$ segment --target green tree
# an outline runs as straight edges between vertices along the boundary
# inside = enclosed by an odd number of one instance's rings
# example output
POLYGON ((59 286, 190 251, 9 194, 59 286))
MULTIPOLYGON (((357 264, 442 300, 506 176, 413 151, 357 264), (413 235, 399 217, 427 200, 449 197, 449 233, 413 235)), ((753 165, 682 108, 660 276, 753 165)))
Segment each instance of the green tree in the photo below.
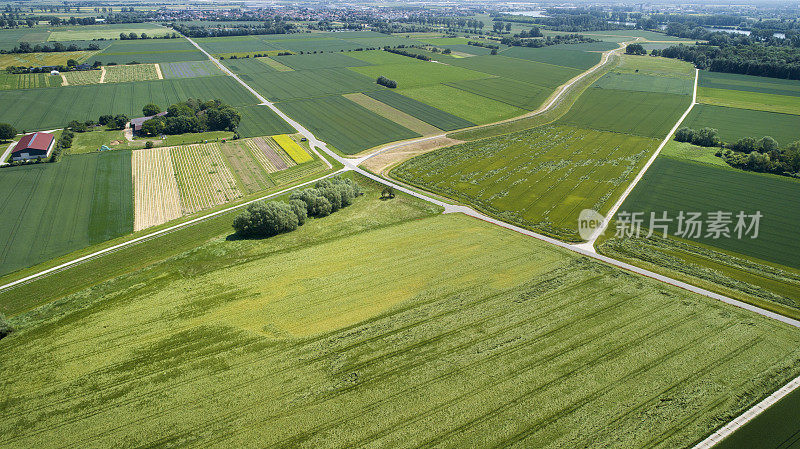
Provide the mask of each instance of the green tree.
POLYGON ((259 202, 250 204, 245 211, 234 219, 233 227, 237 234, 243 237, 267 237, 294 230, 299 226, 298 217, 292 207, 286 203, 278 201, 268 202, 269 203, 259 202))
POLYGON ((0 314, 0 339, 5 337, 12 333, 14 329, 1 312, 0 314))
POLYGON ((17 132, 15 128, 11 125, 7 123, 0 123, 0 140, 8 140, 13 139, 17 132))
POLYGON ((153 116, 161 112, 161 108, 158 105, 150 103, 150 104, 145 105, 142 110, 144 116, 153 116))

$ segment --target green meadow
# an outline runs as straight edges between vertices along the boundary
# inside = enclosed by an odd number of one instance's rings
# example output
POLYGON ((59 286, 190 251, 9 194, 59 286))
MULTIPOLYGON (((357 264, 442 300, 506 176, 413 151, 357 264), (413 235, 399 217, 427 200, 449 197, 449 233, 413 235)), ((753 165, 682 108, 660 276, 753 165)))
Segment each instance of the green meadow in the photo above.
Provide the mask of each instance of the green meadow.
POLYGON ((800 115, 788 114, 701 104, 697 104, 682 125, 696 129, 707 127, 717 129, 722 140, 731 143, 745 137, 752 137, 758 139, 766 135, 773 137, 783 146, 800 139, 800 115))

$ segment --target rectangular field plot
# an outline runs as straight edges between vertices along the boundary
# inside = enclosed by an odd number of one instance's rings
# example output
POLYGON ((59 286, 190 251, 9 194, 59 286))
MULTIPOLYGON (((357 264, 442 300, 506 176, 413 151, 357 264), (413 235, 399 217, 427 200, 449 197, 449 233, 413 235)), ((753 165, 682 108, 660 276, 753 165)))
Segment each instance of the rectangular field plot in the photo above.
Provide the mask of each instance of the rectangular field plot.
POLYGON ((674 59, 664 58, 657 58, 649 56, 628 55, 624 54, 621 57, 620 63, 614 70, 621 73, 688 78, 694 79, 695 73, 695 67, 690 63, 674 59))
POLYGON ((296 165, 294 161, 280 146, 277 142, 270 137, 258 137, 251 139, 247 139, 246 142, 251 153, 255 158, 268 173, 274 173, 296 165))
POLYGON ((685 126, 697 129, 708 127, 718 129, 721 140, 731 143, 741 138, 748 137, 759 138, 766 135, 773 137, 783 146, 800 139, 800 115, 785 114, 745 109, 732 108, 702 104, 697 104, 681 126, 685 126))
POLYGON ((345 68, 309 70, 300 71, 246 74, 239 75, 244 81, 263 95, 273 101, 283 101, 295 99, 311 98, 337 94, 360 92, 380 89, 382 87, 376 84, 374 80, 345 68))
POLYGON ((131 153, 126 150, 85 155, 66 156, 58 163, 5 168, 0 175, 0 197, 4 200, 0 206, 0 272, 4 274, 33 265, 87 246, 129 233, 133 228, 133 199, 131 175, 131 153))
POLYGON ((799 115, 800 110, 800 97, 792 95, 774 94, 740 90, 720 89, 700 86, 698 89, 698 102, 708 104, 738 108, 799 115))
POLYGON ((83 85, 96 84, 100 83, 103 77, 103 70, 88 70, 86 71, 75 71, 62 73, 62 75, 66 81, 66 85, 72 86, 79 85, 83 85))
POLYGON ((589 88, 583 93, 565 116, 556 123, 655 138, 664 138, 691 103, 691 96, 646 92, 626 91, 607 89, 589 88))
POLYGON ((257 99, 233 79, 226 76, 149 81, 145 82, 100 84, 43 89, 17 90, 0 91, 0 104, 25 104, 29 106, 23 111, 7 108, 0 108, 0 122, 10 123, 18 129, 33 130, 60 128, 72 120, 84 121, 89 119, 96 120, 102 114, 125 114, 132 118, 140 116, 142 106, 152 102, 164 108, 171 104, 201 95, 207 98, 215 98, 233 106, 242 106, 256 104, 257 99))
POLYGON ((72 29, 66 29, 64 30, 57 28, 49 34, 48 41, 80 41, 103 40, 112 40, 119 39, 120 33, 124 32, 125 34, 135 33, 140 36, 143 33, 150 37, 158 37, 172 34, 174 32, 170 29, 156 24, 138 23, 132 23, 130 24, 97 24, 89 26, 76 26, 72 29))
POLYGON ((296 164, 300 164, 311 161, 313 159, 290 135, 277 135, 272 137, 275 142, 280 146, 280 148, 286 152, 296 164))
POLYGON ((242 58, 240 59, 230 59, 222 60, 221 63, 226 67, 238 75, 252 75, 264 73, 272 73, 277 71, 267 63, 268 58, 242 58))
POLYGON ((27 74, 0 74, 0 90, 19 89, 25 89, 49 87, 56 87, 61 86, 62 80, 60 76, 53 76, 48 74, 38 73, 29 73, 27 74))
POLYGON ((359 51, 349 52, 348 56, 364 61, 370 64, 377 65, 406 64, 424 64, 425 61, 420 60, 396 54, 381 50, 369 50, 367 51, 359 51))
MULTIPOLYGON (((361 47, 362 46, 349 40, 329 38, 317 39, 306 39, 283 39, 279 41, 265 41, 280 50, 287 50, 295 53, 304 52, 311 52, 315 51, 322 52, 331 52, 350 51, 361 47)), ((268 39, 274 36, 267 36, 268 39)))
MULTIPOLYGON (((566 45, 559 48, 550 48, 546 47, 540 48, 514 47, 509 48, 500 52, 503 56, 516 58, 584 70, 588 69, 601 61, 601 54, 598 52, 590 52, 573 49, 573 45, 566 45)), ((602 43, 602 47, 612 46, 616 48, 616 44, 602 43)))
POLYGON ((231 201, 242 196, 235 179, 222 156, 218 143, 173 147, 171 151, 172 160, 177 180, 183 214, 189 214, 231 201))
POLYGON ((628 135, 565 127, 544 127, 457 145, 417 156, 394 169, 391 173, 403 180, 460 201, 464 201, 505 220, 567 240, 580 240, 577 231, 578 215, 582 209, 594 209, 602 213, 612 205, 657 146, 657 141, 628 135))
POLYGON ((243 447, 255 441, 266 447, 336 448, 349 447, 527 447, 547 449, 581 447, 688 448, 798 374, 800 338, 796 329, 753 313, 605 265, 461 214, 426 217, 413 206, 377 200, 378 192, 372 190, 326 220, 311 220, 295 232, 264 240, 229 241, 227 228, 198 248, 58 299, 59 309, 32 314, 23 337, 4 342, 4 355, 13 362, 0 365, 6 401, 15 404, 0 422, 0 445, 26 447, 77 446, 89 440, 103 447, 119 447, 132 440, 145 447, 196 435, 216 447, 243 447), (376 223, 364 229, 348 223, 362 222, 365 215, 376 223), (27 370, 24 379, 13 378, 22 365, 27 370), (55 320, 59 339, 53 338, 55 320))
POLYGON ((341 96, 333 96, 309 100, 302 100, 280 103, 276 105, 287 114, 304 125, 322 140, 332 145, 341 152, 345 154, 355 154, 364 150, 386 143, 420 136, 420 135, 372 112, 361 106, 341 96))
POLYGON ((100 61, 105 65, 110 63, 127 64, 131 62, 148 63, 195 61, 207 60, 206 56, 184 39, 154 39, 150 40, 113 41, 110 46, 91 58, 89 62, 100 61))
POLYGON ((724 89, 778 95, 782 95, 800 97, 800 81, 796 80, 781 79, 765 77, 715 72, 701 71, 699 80, 700 86, 717 89, 724 89))
POLYGON ((241 115, 241 119, 237 131, 241 137, 252 137, 291 133, 295 132, 292 126, 287 123, 268 107, 263 105, 256 105, 237 108, 241 115))
POLYGON ((133 65, 127 65, 107 66, 103 68, 105 72, 104 83, 127 82, 155 80, 159 79, 158 69, 156 64, 135 64, 133 65))
POLYGON ((161 71, 165 79, 180 78, 189 78, 207 76, 222 75, 221 71, 212 61, 187 61, 189 62, 163 63, 160 64, 161 71))
POLYGON ((463 68, 428 62, 424 64, 393 64, 374 66, 355 67, 350 69, 366 76, 374 80, 381 76, 385 76, 397 82, 399 88, 409 88, 433 85, 441 83, 472 79, 488 78, 487 74, 463 68))
POLYGON ((345 94, 344 97, 375 113, 400 125, 424 136, 427 135, 441 134, 442 130, 431 125, 408 114, 362 93, 356 93, 352 94, 345 94))
POLYGON ((265 52, 279 50, 281 47, 275 45, 265 41, 257 36, 238 36, 236 37, 224 37, 198 38, 194 40, 204 49, 212 54, 229 53, 265 52))
POLYGON ((161 224, 180 217, 182 213, 179 190, 176 181, 170 148, 159 148, 155 149, 137 150, 132 152, 132 169, 134 200, 134 231, 161 224))
POLYGON ((369 66, 370 64, 366 62, 341 53, 325 53, 321 54, 308 54, 300 55, 278 56, 272 57, 271 59, 291 68, 295 70, 323 69, 328 68, 369 66))
POLYGON ((449 62, 450 64, 489 74, 495 75, 544 87, 554 88, 564 83, 570 79, 582 73, 579 69, 558 66, 497 55, 495 56, 479 56, 467 58, 455 59, 449 62))
POLYGON ((433 126, 441 130, 448 131, 473 126, 474 123, 421 102, 400 94, 388 89, 384 89, 366 93, 366 95, 399 110, 433 126))
POLYGON ((96 51, 77 51, 73 52, 58 52, 36 53, 10 54, 0 54, 0 68, 5 68, 11 66, 38 66, 66 65, 69 59, 73 59, 80 63, 84 62, 98 52, 96 51))
POLYGON ((247 194, 263 190, 273 186, 274 184, 260 163, 254 157, 250 149, 249 140, 234 140, 220 144, 221 150, 227 161, 231 169, 232 174, 234 175, 242 189, 243 193, 247 194))
POLYGON ((398 93, 476 124, 484 124, 525 114, 525 110, 485 97, 477 95, 446 85, 437 85, 408 89, 401 89, 398 93))
POLYGON ((505 78, 497 78, 471 80, 449 83, 446 85, 468 92, 495 100, 527 110, 536 110, 551 93, 551 89, 505 78))
MULTIPOLYGON (((734 216, 741 211, 752 214, 759 210, 762 214, 757 239, 748 238, 738 239, 733 231, 736 221, 730 226, 732 238, 715 239, 704 236, 696 240, 707 245, 795 268, 800 268, 800 241, 796 237, 800 208, 792 206, 800 203, 800 182, 784 177, 758 174, 666 158, 658 158, 622 206, 619 211, 637 212, 642 211, 648 217, 651 210, 659 215, 666 210, 670 217, 676 217, 679 211, 703 212, 703 218, 707 212, 719 211, 732 212, 734 216)), ((670 232, 674 232, 677 223, 673 223, 670 232)))
POLYGON ((620 73, 622 72, 612 71, 602 77, 592 85, 596 88, 624 90, 646 92, 650 92, 683 95, 691 95, 693 91, 694 81, 688 77, 656 76, 641 74, 620 73))

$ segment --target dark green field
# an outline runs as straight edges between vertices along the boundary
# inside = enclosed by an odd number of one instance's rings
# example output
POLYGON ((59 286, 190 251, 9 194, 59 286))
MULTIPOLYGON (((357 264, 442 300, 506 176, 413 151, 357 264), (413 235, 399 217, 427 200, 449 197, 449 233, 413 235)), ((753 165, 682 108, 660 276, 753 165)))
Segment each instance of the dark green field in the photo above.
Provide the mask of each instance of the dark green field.
POLYGON ((56 257, 92 244, 104 241, 133 231, 133 201, 130 151, 118 151, 64 157, 60 163, 5 168, 0 175, 0 190, 2 197, 0 209, 0 273, 5 274, 56 257))
POLYGON ((551 89, 507 78, 497 78, 492 78, 445 83, 449 86, 479 95, 524 109, 529 110, 536 110, 542 103, 551 93, 551 89))
POLYGON ((738 449, 742 448, 763 449, 800 449, 800 388, 786 396, 780 401, 767 409, 754 419, 740 428, 726 439, 716 445, 715 449, 738 449))
POLYGON ((649 92, 643 92, 590 88, 585 91, 565 116, 556 123, 656 138, 663 138, 691 103, 691 97, 687 96, 649 92))
POLYGON ((500 76, 518 81, 527 82, 539 86, 554 88, 564 83, 570 79, 580 74, 582 70, 514 58, 499 56, 479 56, 467 58, 455 59, 449 62, 450 64, 489 74, 500 76))
MULTIPOLYGON (((732 212, 734 216, 741 210, 749 214, 759 211, 763 214, 757 239, 745 238, 738 240, 733 234, 734 219, 731 229, 732 238, 715 239, 703 237, 695 240, 704 244, 800 269, 800 241, 797 237, 797 224, 800 220, 800 182, 778 176, 756 174, 703 164, 699 164, 660 156, 655 162, 621 207, 619 211, 644 212, 648 218, 651 211, 658 215, 665 211, 672 217, 676 217, 679 210, 705 213, 716 211, 732 212)), ((675 232, 675 222, 669 232, 675 232)))
POLYGON ((310 54, 282 56, 276 56, 272 58, 277 61, 296 70, 304 70, 329 68, 352 67, 366 66, 371 64, 366 62, 346 55, 341 53, 327 53, 325 54, 310 54))
POLYGON ((330 96, 321 98, 278 103, 277 106, 288 115, 302 124, 314 133, 320 139, 331 144, 343 154, 355 154, 359 152, 384 143, 416 137, 420 135, 372 112, 361 106, 341 96, 330 96))
POLYGON ((326 69, 280 72, 275 71, 259 73, 241 74, 241 79, 269 99, 273 101, 283 101, 297 99, 321 97, 336 94, 342 94, 382 89, 384 88, 376 84, 374 79, 345 68, 326 69))
POLYGON ((105 65, 111 63, 126 64, 134 61, 144 63, 177 62, 206 60, 205 55, 184 39, 154 39, 150 40, 120 41, 115 41, 100 53, 91 58, 88 62, 100 61, 105 65))
POLYGON ((242 106, 254 104, 258 102, 254 96, 229 76, 212 76, 208 77, 135 82, 99 84, 53 88, 0 91, 0 104, 11 104, 26 105, 24 109, 12 108, 0 108, 0 122, 9 122, 19 130, 44 130, 63 127, 71 120, 96 120, 102 114, 125 114, 131 117, 141 117, 141 109, 145 104, 154 103, 164 108, 174 103, 191 98, 219 99, 233 106, 242 106))
MULTIPOLYGON (((501 54, 505 56, 573 68, 582 70, 586 70, 600 62, 602 55, 598 52, 592 52, 582 51, 572 45, 565 45, 558 48, 552 48, 546 47, 542 48, 512 47, 506 50, 503 50, 501 54)), ((617 48, 617 45, 612 43, 599 43, 598 49, 607 50, 617 48)))
POLYGON ((775 139, 783 146, 800 139, 800 115, 796 115, 702 104, 697 103, 682 125, 696 129, 707 127, 716 128, 719 132, 719 136, 723 141, 732 142, 745 137, 752 137, 757 139, 765 135, 769 135, 775 139))
POLYGON ((703 87, 734 90, 762 93, 779 95, 800 96, 800 81, 792 80, 725 73, 700 71, 699 85, 703 87))
POLYGON ((613 71, 598 80, 594 85, 595 88, 599 88, 625 90, 662 93, 682 95, 691 95, 693 88, 693 80, 687 77, 665 76, 652 76, 643 74, 627 73, 617 71, 613 71))
POLYGON ((369 96, 417 118, 440 129, 447 131, 468 127, 474 125, 473 123, 418 101, 386 89, 379 90, 366 93, 369 96))
POLYGON ((292 133, 296 132, 292 127, 266 106, 262 105, 256 105, 236 108, 241 114, 241 121, 237 130, 242 138, 292 133))

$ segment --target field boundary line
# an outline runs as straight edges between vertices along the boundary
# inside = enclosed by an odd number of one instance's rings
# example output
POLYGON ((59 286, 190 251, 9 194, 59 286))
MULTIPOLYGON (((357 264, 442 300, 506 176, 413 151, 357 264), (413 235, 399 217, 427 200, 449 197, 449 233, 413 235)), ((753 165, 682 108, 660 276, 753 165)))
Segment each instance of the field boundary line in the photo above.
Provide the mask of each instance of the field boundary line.
POLYGON ((65 75, 62 73, 60 76, 62 80, 62 86, 68 86, 70 85, 65 75))
POLYGON ((159 63, 154 63, 155 70, 157 74, 158 79, 160 80, 164 79, 159 63))
POLYGON ((611 207, 598 228, 596 228, 588 241, 579 245, 584 249, 591 252, 596 252, 594 245, 596 241, 606 230, 612 217, 613 217, 629 195, 641 180, 646 172, 657 158, 662 150, 672 137, 678 128, 693 109, 696 104, 699 73, 699 69, 695 69, 695 75, 692 102, 668 133, 648 160, 614 205, 611 207))
POLYGON ((101 73, 99 83, 101 83, 101 84, 105 82, 106 73, 106 69, 105 66, 101 66, 101 73))
POLYGON ((763 400, 752 407, 736 418, 720 428, 705 439, 693 447, 693 449, 709 449, 761 414, 767 409, 800 387, 800 375, 763 400))

